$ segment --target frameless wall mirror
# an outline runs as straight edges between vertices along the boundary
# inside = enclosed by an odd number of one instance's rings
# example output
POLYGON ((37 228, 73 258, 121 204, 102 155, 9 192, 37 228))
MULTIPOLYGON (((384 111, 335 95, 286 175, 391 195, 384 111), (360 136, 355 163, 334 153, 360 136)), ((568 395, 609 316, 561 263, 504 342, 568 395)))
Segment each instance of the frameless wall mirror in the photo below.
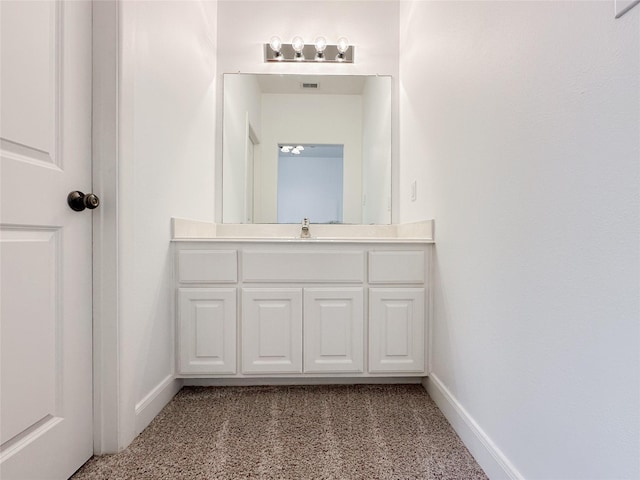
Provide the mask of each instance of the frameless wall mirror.
POLYGON ((299 223, 305 216, 315 223, 386 224, 391 223, 391 76, 224 74, 223 138, 223 223, 299 223))

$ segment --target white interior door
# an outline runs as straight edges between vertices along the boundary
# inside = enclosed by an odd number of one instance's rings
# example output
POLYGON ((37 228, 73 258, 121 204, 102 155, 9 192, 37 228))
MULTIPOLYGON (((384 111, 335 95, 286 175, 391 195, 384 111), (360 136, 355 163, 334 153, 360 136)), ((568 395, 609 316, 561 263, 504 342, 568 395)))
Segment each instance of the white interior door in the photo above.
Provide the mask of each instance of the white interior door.
POLYGON ((92 421, 92 316, 91 211, 74 212, 67 205, 67 195, 71 190, 91 191, 91 3, 87 1, 2 1, 0 5, 1 27, 0 211, 0 311, 1 424, 0 477, 4 479, 66 479, 91 456, 93 450, 92 421))

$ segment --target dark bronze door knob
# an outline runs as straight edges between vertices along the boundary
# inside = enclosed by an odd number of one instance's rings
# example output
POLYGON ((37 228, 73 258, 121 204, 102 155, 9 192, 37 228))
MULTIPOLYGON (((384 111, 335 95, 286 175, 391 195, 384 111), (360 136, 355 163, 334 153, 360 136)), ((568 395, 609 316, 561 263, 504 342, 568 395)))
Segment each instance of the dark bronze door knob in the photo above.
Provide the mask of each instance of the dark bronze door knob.
POLYGON ((85 209, 94 209, 98 207, 100 203, 99 199, 94 193, 85 194, 79 191, 73 191, 69 193, 67 198, 67 202, 71 209, 75 211, 81 211, 85 209))

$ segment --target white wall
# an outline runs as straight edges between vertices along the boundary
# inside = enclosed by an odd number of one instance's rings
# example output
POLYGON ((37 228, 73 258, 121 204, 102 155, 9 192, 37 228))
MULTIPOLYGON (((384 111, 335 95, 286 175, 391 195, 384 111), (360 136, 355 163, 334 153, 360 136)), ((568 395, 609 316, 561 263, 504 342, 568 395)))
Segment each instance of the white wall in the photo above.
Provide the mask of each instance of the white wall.
MULTIPOLYGON (((254 222, 259 223, 277 223, 278 143, 302 144, 344 144, 344 168, 343 223, 361 223, 362 129, 362 97, 358 95, 309 95, 287 94, 262 94, 263 127, 260 146, 260 162, 254 166, 256 190, 255 215, 254 222)), ((310 218, 311 224, 315 220, 310 218)))
POLYGON ((225 223, 245 223, 246 179, 247 172, 246 157, 246 147, 248 139, 247 120, 260 140, 262 135, 261 130, 262 114, 261 93, 257 78, 245 75, 227 75, 224 81, 223 120, 225 125, 222 142, 223 152, 223 158, 227 159, 223 171, 223 183, 226 187, 223 192, 223 219, 225 223))
POLYGON ((493 479, 507 476, 468 433, 476 428, 509 473, 529 479, 639 479, 640 347, 639 343, 640 195, 639 175, 640 139, 640 7, 618 20, 613 19, 613 2, 411 2, 401 4, 401 221, 436 218, 436 280, 431 388, 493 479), (418 201, 409 201, 409 185, 416 178, 418 201), (476 424, 460 423, 455 411, 476 424))
MULTIPOLYGON (((316 73, 339 74, 385 74, 394 76, 393 95, 392 124, 397 128, 397 84, 398 70, 399 4, 396 0, 376 1, 269 1, 252 1, 220 0, 218 12, 218 70, 220 79, 223 73, 316 73), (263 58, 263 45, 274 35, 278 35, 287 44, 296 35, 300 35, 309 43, 322 34, 332 45, 341 36, 347 36, 355 48, 355 64, 266 64, 263 58)), ((216 188, 216 217, 220 219, 222 191, 219 179, 216 188)), ((397 141, 394 135, 392 164, 394 171, 397 167, 397 141)), ((221 154, 221 121, 218 121, 218 150, 221 154)), ((222 168, 221 155, 217 155, 217 172, 222 168)), ((222 105, 222 92, 219 88, 218 100, 222 105)))
POLYGON ((216 2, 127 2, 120 2, 119 127, 118 199, 119 229, 119 283, 120 419, 120 447, 126 446, 164 404, 179 385, 172 378, 174 371, 174 319, 172 277, 172 258, 170 254, 170 217, 175 216, 213 221, 214 185, 216 61, 216 2))
POLYGON ((392 148, 391 141, 391 102, 389 102, 390 83, 391 79, 387 77, 369 77, 366 82, 362 96, 362 117, 363 121, 362 152, 362 193, 365 201, 362 208, 362 224, 383 224, 391 222, 391 167, 388 160, 392 148))

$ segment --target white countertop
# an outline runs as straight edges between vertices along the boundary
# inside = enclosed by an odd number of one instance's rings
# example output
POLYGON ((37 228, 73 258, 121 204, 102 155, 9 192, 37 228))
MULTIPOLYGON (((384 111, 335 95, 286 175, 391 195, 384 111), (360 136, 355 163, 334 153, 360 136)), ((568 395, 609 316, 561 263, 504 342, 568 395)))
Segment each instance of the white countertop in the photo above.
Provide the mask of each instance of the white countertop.
POLYGON ((402 243, 434 243, 434 221, 430 220, 406 224, 374 225, 310 224, 310 238, 300 238, 301 226, 297 224, 219 224, 179 218, 171 218, 172 232, 172 241, 214 242, 240 242, 263 243, 267 242, 286 243, 402 243))

